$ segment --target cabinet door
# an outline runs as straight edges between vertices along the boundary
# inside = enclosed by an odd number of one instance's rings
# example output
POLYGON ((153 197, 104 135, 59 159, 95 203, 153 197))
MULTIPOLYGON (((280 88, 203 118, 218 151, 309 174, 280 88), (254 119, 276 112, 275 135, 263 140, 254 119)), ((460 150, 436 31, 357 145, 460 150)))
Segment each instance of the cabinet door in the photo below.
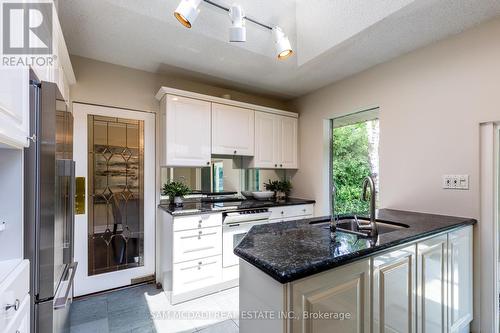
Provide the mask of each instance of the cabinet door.
POLYGON ((373 258, 373 333, 408 333, 416 331, 416 320, 415 315, 416 306, 415 291, 416 265, 416 245, 388 252, 373 258))
POLYGON ((255 112, 255 156, 251 167, 262 168, 278 168, 278 161, 280 145, 280 122, 278 116, 272 114, 261 112, 255 112))
POLYGON ((27 138, 29 135, 29 94, 30 90, 29 83, 29 71, 25 69, 13 67, 0 67, 0 142, 9 145, 17 147, 28 147, 28 142, 27 138))
POLYGON ((323 273, 292 283, 292 312, 300 317, 291 323, 293 333, 320 333, 343 332, 361 333, 370 331, 370 260, 364 260, 323 273), (316 314, 333 314, 344 318, 310 319, 303 316, 304 312, 312 316, 316 314))
POLYGON ((447 262, 446 258, 447 246, 447 235, 441 235, 419 243, 418 242, 417 249, 417 328, 419 333, 438 333, 447 331, 447 283, 446 278, 447 262))
POLYGON ((448 292, 449 308, 449 322, 450 332, 460 332, 467 327, 472 320, 472 306, 473 302, 472 295, 473 285, 472 287, 473 247, 473 236, 472 225, 453 232, 449 233, 448 238, 448 275, 449 287, 448 292))
POLYGON ((255 129, 254 125, 255 111, 248 109, 225 105, 212 103, 212 154, 218 154, 229 155, 254 156, 254 141, 255 129))
POLYGON ((280 168, 289 169, 296 169, 298 166, 298 119, 289 117, 280 116, 280 132, 281 138, 279 166, 280 168))
POLYGON ((166 166, 183 166, 200 167, 210 165, 211 155, 211 103, 204 101, 171 95, 167 95, 165 124, 164 128, 166 140, 164 143, 166 151, 166 158, 162 164, 166 166))

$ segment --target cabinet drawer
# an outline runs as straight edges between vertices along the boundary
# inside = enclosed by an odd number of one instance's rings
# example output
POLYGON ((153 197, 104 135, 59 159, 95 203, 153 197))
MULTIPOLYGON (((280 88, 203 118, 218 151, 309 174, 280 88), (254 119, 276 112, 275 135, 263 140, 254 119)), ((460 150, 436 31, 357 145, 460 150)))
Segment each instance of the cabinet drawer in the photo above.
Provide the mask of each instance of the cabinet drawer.
POLYGON ((23 300, 20 304, 18 311, 14 314, 9 322, 8 327, 2 332, 9 333, 30 333, 30 296, 26 295, 23 300))
POLYGON ((221 282, 222 276, 222 255, 215 256, 176 264, 173 265, 173 293, 177 294, 192 290, 203 288, 221 282))
POLYGON ((0 327, 5 327, 9 325, 12 320, 16 317, 17 312, 19 312, 22 301, 25 299, 29 292, 29 261, 24 259, 3 282, 0 286, 0 327), (8 305, 17 305, 16 307, 12 306, 9 310, 5 310, 8 305))
POLYGON ((222 248, 222 226, 214 227, 183 231, 174 232, 174 238, 173 242, 174 252, 173 257, 174 263, 177 263, 221 254, 222 248))
POLYGON ((195 229, 199 229, 209 227, 222 226, 222 214, 204 214, 202 215, 197 215, 181 217, 174 217, 174 225, 173 230, 176 231, 188 230, 195 229))
POLYGON ((270 219, 286 219, 295 217, 299 217, 299 218, 304 216, 313 215, 313 204, 308 204, 306 205, 285 206, 277 207, 273 207, 269 209, 271 213, 270 219))

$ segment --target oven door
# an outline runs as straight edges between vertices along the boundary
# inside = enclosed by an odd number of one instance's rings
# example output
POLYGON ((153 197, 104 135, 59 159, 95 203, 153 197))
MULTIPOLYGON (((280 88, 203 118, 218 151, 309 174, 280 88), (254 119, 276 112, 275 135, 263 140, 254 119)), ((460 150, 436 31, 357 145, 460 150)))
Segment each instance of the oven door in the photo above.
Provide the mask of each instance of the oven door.
POLYGON ((239 263, 239 258, 233 252, 234 249, 251 228, 252 226, 260 224, 268 223, 268 220, 262 220, 264 221, 227 224, 223 225, 223 267, 226 268, 240 264, 239 263))

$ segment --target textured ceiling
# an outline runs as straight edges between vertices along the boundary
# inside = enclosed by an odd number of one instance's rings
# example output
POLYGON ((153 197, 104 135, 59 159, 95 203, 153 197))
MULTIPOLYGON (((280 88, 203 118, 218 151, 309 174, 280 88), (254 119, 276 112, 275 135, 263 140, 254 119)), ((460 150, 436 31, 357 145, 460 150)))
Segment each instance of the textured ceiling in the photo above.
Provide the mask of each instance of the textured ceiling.
MULTIPOLYGON (((269 25, 279 25, 287 32, 297 55, 285 61, 275 61, 273 54, 273 42, 269 31, 247 21, 247 43, 227 43, 229 20, 227 13, 203 3, 201 12, 192 29, 186 29, 176 22, 172 14, 179 0, 66 0, 58 3, 64 33, 70 53, 81 56, 152 72, 173 73, 225 86, 286 98, 299 96, 430 43, 459 32, 500 14, 500 0, 303 0, 239 0, 247 15, 269 25)), ((214 0, 227 6, 229 0, 214 0)))

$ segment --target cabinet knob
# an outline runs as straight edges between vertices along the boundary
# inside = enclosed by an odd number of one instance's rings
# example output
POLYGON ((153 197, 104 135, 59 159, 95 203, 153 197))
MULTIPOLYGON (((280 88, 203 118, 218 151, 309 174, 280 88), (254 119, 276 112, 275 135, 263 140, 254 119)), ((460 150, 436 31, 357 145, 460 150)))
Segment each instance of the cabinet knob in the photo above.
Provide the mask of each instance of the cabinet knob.
POLYGON ((281 215, 284 215, 284 211, 281 211, 281 215))
POLYGON ((208 165, 210 165, 210 162, 205 163, 208 165))
POLYGON ((276 167, 279 165, 275 164, 275 168, 276 167))
POLYGON ((280 163, 280 167, 283 167, 282 163, 281 165, 280 163))
POLYGON ((19 309, 20 303, 19 299, 16 299, 14 303, 15 304, 7 304, 5 307, 5 311, 7 311, 11 309, 12 307, 16 312, 19 309))
POLYGON ((237 154, 237 150, 234 150, 234 154, 237 154))

